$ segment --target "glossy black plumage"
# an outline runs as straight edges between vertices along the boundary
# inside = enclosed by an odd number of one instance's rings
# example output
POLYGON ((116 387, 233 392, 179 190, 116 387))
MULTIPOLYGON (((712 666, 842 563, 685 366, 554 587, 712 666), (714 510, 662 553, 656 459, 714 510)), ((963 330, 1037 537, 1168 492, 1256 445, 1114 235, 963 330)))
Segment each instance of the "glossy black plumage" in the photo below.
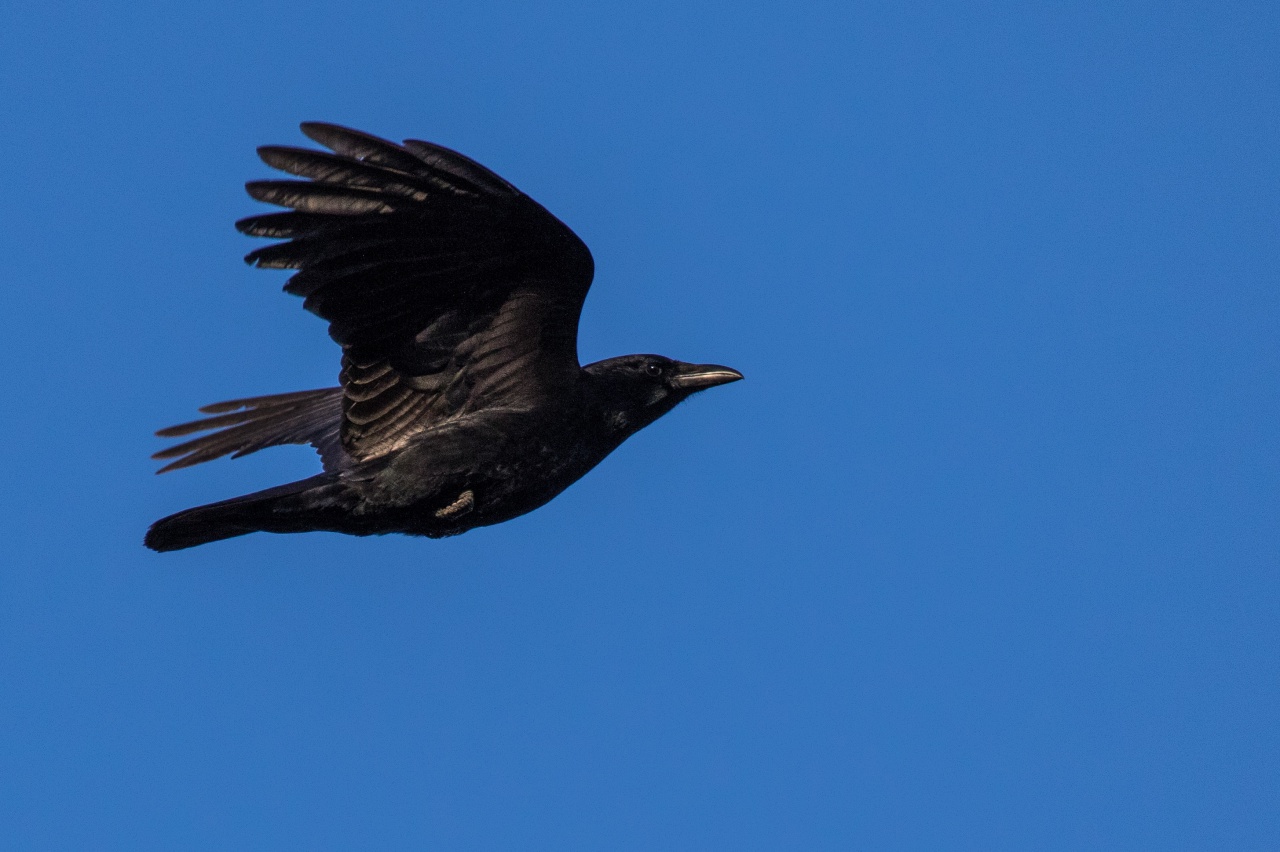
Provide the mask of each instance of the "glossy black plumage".
POLYGON ((308 443, 318 448, 325 472, 306 480, 179 513, 154 523, 145 540, 153 550, 173 550, 260 530, 275 532, 326 530, 362 535, 398 532, 439 537, 510 519, 545 504, 629 437, 697 390, 742 378, 727 367, 688 364, 652 355, 625 356, 579 367, 576 326, 595 268, 588 248, 564 224, 497 175, 456 152, 414 139, 399 145, 335 125, 305 123, 302 131, 330 151, 270 146, 258 149, 264 162, 303 180, 262 180, 246 184, 251 197, 290 209, 242 219, 236 226, 247 235, 286 240, 251 252, 245 260, 260 267, 297 270, 284 287, 329 324, 330 335, 342 348, 340 387, 228 401, 200 409, 209 417, 159 431, 164 438, 206 433, 155 454, 169 462, 160 472, 283 444, 308 443))

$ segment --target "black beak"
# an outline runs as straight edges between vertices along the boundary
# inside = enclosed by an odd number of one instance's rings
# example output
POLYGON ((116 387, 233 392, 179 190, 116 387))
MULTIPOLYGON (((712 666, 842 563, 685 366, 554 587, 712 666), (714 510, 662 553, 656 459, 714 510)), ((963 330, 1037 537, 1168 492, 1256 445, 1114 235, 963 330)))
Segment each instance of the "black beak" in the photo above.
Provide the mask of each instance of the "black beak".
POLYGON ((740 380, 744 378, 740 372, 727 367, 711 364, 681 364, 671 378, 670 383, 677 388, 690 391, 696 391, 740 380))

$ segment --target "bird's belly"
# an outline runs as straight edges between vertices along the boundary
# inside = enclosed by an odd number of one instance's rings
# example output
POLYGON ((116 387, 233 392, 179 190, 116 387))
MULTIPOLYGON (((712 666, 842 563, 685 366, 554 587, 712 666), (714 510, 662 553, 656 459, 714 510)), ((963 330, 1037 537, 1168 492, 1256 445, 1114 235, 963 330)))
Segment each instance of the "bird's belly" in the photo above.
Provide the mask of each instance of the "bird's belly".
POLYGON ((575 482, 603 459, 603 454, 590 454, 580 451, 568 454, 534 450, 516 462, 499 465, 479 472, 473 490, 475 497, 474 517, 469 527, 500 523, 538 508, 550 501, 575 482))
POLYGON ((501 523, 541 507, 576 481, 604 458, 609 450, 584 441, 567 440, 558 435, 549 440, 541 437, 502 442, 506 445, 491 452, 477 453, 445 475, 436 477, 429 493, 420 492, 405 520, 405 531, 435 537, 455 535, 477 527, 501 523))

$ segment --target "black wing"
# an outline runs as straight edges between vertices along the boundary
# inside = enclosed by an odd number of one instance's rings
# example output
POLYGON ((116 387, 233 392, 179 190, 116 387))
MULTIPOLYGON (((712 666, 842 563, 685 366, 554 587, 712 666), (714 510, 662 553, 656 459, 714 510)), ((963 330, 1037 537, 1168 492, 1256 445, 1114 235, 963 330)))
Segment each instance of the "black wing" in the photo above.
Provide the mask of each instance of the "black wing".
POLYGON ((401 145, 331 124, 304 123, 302 132, 334 153, 272 146, 258 149, 266 164, 306 179, 257 181, 246 184, 251 197, 292 209, 250 217, 236 224, 247 235, 288 239, 250 253, 245 260, 260 267, 297 269, 284 290, 305 297, 305 307, 328 321, 331 337, 343 347, 341 445, 356 461, 378 456, 402 446, 425 428, 455 416, 490 408, 528 408, 578 380, 577 323, 593 273, 592 255, 576 235, 541 206, 486 168, 447 148, 410 139, 401 145))
POLYGON ((325 470, 341 468, 345 454, 340 441, 343 393, 341 388, 323 389, 227 401, 202 407, 199 411, 212 416, 164 429, 156 433, 159 437, 176 437, 217 430, 155 453, 153 459, 173 459, 156 473, 161 473, 190 466, 228 455, 236 458, 267 447, 288 444, 312 444, 320 454, 325 470))

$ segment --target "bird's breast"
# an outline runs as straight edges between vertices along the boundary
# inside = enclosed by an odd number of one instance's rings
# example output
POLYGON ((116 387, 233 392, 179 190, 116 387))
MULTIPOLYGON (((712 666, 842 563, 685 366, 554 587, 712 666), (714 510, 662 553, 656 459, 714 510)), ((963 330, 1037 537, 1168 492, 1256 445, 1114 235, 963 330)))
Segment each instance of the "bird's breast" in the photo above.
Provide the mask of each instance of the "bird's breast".
POLYGON ((585 428, 583 418, 521 416, 480 424, 468 424, 468 429, 454 430, 405 450, 395 462, 397 477, 406 484, 404 493, 414 492, 404 505, 412 511, 413 531, 432 536, 453 535, 476 527, 500 523, 543 506, 601 461, 613 447, 585 428))

